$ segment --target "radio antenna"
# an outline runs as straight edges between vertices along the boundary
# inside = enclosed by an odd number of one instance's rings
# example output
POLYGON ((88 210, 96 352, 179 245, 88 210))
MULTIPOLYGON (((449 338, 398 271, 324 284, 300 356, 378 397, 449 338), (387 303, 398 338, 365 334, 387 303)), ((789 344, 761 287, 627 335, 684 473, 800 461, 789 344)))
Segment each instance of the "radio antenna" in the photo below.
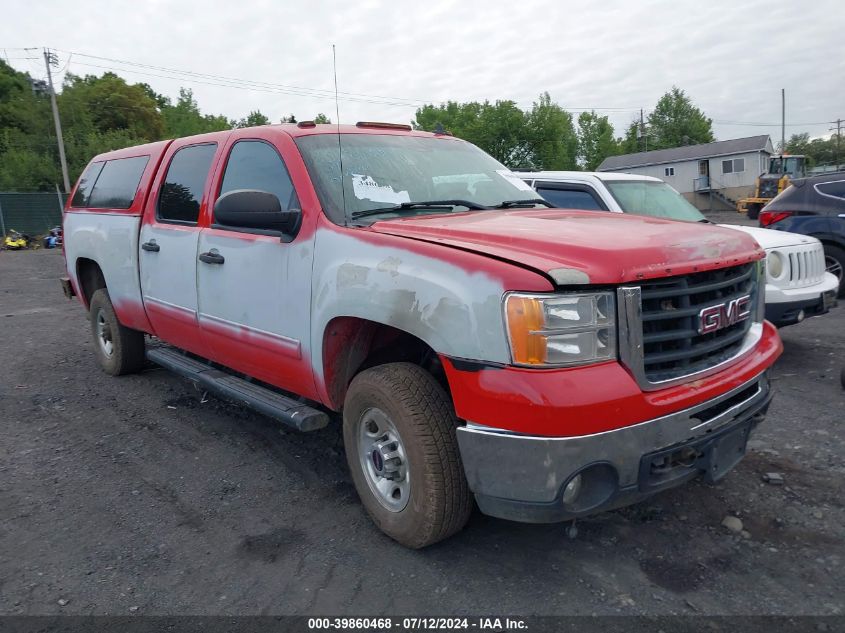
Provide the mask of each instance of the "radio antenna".
POLYGON ((337 78, 336 53, 336 47, 332 43, 333 67, 335 95, 336 117, 336 122, 339 157, 340 181, 344 218, 348 222, 347 214, 345 194, 343 165, 342 156, 342 148, 339 111, 338 87, 337 78))

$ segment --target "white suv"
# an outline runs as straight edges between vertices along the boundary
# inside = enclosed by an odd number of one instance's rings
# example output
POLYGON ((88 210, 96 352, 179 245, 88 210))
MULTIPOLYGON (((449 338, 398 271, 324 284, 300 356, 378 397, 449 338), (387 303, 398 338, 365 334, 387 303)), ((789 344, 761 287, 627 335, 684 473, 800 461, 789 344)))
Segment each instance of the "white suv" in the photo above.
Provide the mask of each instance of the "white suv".
MULTIPOLYGON (((765 292, 766 318, 779 327, 800 322, 806 317, 824 314, 835 304, 839 282, 835 276, 825 271, 824 251, 821 242, 815 238, 799 234, 738 225, 720 225, 743 231, 751 235, 767 253, 767 280, 765 292)), ((519 172, 520 176, 549 202, 560 208, 596 210, 623 212, 696 222, 710 221, 673 188, 658 178, 618 173, 551 171, 537 172, 519 172)))

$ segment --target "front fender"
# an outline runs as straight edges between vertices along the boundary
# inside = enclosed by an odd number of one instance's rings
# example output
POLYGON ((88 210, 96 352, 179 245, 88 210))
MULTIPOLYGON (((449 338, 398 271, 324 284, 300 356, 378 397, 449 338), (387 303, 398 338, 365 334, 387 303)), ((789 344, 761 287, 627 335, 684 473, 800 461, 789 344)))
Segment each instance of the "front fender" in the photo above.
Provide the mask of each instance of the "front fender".
POLYGON ((338 317, 355 317, 397 328, 422 340, 436 352, 453 357, 505 364, 510 362, 502 311, 502 296, 508 290, 551 291, 552 285, 539 274, 476 254, 405 238, 371 233, 364 229, 326 228, 318 232, 316 241, 312 301, 312 361, 317 379, 324 394, 324 362, 332 362, 318 351, 323 349, 323 334, 329 322, 338 317))

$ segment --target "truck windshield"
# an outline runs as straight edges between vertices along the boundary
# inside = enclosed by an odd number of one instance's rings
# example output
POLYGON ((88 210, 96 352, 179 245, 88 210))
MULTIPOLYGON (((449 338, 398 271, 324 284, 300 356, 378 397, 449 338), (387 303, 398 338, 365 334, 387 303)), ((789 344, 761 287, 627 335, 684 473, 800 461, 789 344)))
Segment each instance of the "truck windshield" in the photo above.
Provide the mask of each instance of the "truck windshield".
POLYGON ((789 157, 784 160, 785 166, 784 171, 792 177, 797 178, 804 176, 804 163, 803 158, 793 157, 789 157))
POLYGON ((625 181, 606 181, 605 184, 622 209, 628 213, 678 220, 697 222, 706 221, 705 216, 700 212, 672 187, 663 182, 657 181, 623 180, 625 181))
POLYGON ((332 221, 341 225, 354 218, 382 219, 403 215, 426 215, 495 207, 507 201, 529 202, 536 199, 538 205, 548 206, 531 187, 512 172, 472 144, 455 139, 404 135, 342 134, 343 192, 340 186, 340 156, 337 135, 320 134, 296 138, 297 143, 325 212, 332 221), (423 204, 431 201, 467 202, 467 205, 423 204), (366 211, 381 210, 370 214, 366 211))

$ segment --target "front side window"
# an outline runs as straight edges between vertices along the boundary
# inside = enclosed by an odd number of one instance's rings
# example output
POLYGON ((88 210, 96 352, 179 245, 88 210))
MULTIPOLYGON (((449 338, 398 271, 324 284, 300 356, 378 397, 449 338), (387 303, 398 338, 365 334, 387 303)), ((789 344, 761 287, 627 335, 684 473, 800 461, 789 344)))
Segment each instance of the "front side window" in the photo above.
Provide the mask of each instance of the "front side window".
POLYGON ((695 222, 706 221, 706 219, 700 212, 672 187, 662 181, 644 181, 631 180, 627 181, 605 181, 606 186, 625 212, 640 215, 695 222))
POLYGON ((85 170, 81 176, 78 185, 71 202, 71 207, 86 207, 89 202, 92 189, 105 163, 102 161, 91 163, 85 170))
POLYGON ((598 202, 592 194, 584 190, 570 189, 561 189, 548 187, 538 186, 537 191, 545 200, 551 203, 557 208, 566 209, 595 210, 604 210, 598 202))
POLYGON ((197 223, 203 193, 217 146, 216 144, 204 144, 181 148, 173 156, 159 194, 157 217, 160 221, 180 223, 197 223))
MULTIPOLYGON (((497 206, 506 201, 523 200, 542 200, 525 181, 472 144, 455 139, 406 135, 352 134, 333 135, 315 134, 296 139, 323 208, 329 219, 343 225, 357 213, 385 209, 372 219, 382 219, 400 214, 390 210, 397 206, 434 201, 457 200, 468 202, 473 208, 497 206)), ((420 208, 407 210, 403 215, 442 213, 468 210, 468 206, 456 205, 441 209, 420 208)))
POLYGON ((298 203, 292 182, 284 163, 276 150, 268 143, 261 141, 239 141, 233 147, 229 155, 219 196, 234 190, 246 189, 266 191, 276 195, 283 211, 298 207, 298 203))
POLYGON ((140 156, 131 158, 108 160, 102 168, 91 193, 87 206, 94 208, 129 209, 134 199, 142 176, 150 156, 140 156))

